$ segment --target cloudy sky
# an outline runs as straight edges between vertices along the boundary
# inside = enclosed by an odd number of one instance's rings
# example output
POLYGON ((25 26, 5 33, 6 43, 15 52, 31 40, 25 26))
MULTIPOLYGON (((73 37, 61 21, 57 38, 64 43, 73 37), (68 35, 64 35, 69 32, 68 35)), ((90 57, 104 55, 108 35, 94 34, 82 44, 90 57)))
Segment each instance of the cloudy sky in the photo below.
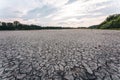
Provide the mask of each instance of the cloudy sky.
POLYGON ((17 20, 21 22, 22 23, 29 24, 33 24, 53 26, 60 26, 79 27, 83 26, 86 27, 91 25, 98 24, 104 20, 107 16, 113 14, 120 13, 120 0, 0 0, 0 21, 13 22, 11 21, 17 20))

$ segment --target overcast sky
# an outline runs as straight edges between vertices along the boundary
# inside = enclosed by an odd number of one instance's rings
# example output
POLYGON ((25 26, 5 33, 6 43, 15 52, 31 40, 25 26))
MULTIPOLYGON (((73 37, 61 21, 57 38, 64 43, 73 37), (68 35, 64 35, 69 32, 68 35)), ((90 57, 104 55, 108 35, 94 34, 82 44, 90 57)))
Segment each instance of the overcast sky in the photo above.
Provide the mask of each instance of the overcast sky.
POLYGON ((31 24, 45 25, 52 26, 60 26, 79 27, 83 26, 86 27, 91 25, 98 24, 104 20, 107 16, 113 14, 120 13, 120 0, 0 0, 0 21, 4 21, 11 22, 15 20, 22 22, 20 23, 31 24))

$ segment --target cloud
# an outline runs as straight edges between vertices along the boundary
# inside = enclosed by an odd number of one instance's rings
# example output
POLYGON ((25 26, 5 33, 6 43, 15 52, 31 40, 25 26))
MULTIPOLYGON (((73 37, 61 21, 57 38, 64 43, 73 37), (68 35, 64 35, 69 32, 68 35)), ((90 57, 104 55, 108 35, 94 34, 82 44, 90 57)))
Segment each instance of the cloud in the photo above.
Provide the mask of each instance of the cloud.
POLYGON ((44 0, 44 4, 46 5, 50 5, 56 7, 60 7, 65 5, 69 0, 44 0))
POLYGON ((58 20, 58 19, 62 19, 68 17, 83 16, 89 14, 89 12, 96 11, 94 10, 98 10, 108 7, 106 5, 100 6, 98 6, 96 5, 100 3, 98 2, 105 2, 105 0, 98 1, 94 0, 91 0, 86 2, 83 0, 79 0, 75 2, 68 5, 63 6, 61 9, 62 10, 60 10, 56 13, 53 15, 52 13, 53 16, 51 17, 55 16, 54 17, 53 19, 58 20))
POLYGON ((69 4, 70 4, 77 1, 75 0, 70 0, 66 3, 69 4))
POLYGON ((23 16, 23 18, 27 19, 38 18, 42 18, 48 16, 48 15, 53 13, 58 9, 49 5, 45 5, 39 8, 40 7, 38 7, 27 12, 26 15, 23 16))
POLYGON ((24 23, 44 25, 52 26, 71 26, 73 27, 88 26, 100 23, 101 22, 106 18, 106 16, 117 13, 120 13, 120 1, 118 0, 8 0, 0 0, 0 20, 6 21, 11 20, 11 21, 15 20, 19 20, 24 23))

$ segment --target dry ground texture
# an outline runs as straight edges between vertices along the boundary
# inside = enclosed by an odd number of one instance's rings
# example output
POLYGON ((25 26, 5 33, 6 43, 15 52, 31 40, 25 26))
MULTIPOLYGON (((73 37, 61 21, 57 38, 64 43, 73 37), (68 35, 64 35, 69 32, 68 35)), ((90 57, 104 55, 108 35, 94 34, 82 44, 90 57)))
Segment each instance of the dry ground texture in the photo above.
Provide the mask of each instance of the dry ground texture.
POLYGON ((61 30, 43 30, 39 31, 1 31, 0 34, 0 80, 120 80, 120 31, 112 30, 61 30))

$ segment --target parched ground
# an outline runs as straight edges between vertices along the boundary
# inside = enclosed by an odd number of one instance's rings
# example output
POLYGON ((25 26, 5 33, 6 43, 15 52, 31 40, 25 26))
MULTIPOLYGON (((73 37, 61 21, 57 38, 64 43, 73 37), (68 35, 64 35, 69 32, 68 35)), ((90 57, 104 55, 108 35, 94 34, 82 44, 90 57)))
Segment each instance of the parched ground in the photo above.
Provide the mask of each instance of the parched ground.
POLYGON ((120 31, 110 30, 59 30, 43 30, 39 31, 1 31, 0 34, 0 80, 120 80, 120 31))

